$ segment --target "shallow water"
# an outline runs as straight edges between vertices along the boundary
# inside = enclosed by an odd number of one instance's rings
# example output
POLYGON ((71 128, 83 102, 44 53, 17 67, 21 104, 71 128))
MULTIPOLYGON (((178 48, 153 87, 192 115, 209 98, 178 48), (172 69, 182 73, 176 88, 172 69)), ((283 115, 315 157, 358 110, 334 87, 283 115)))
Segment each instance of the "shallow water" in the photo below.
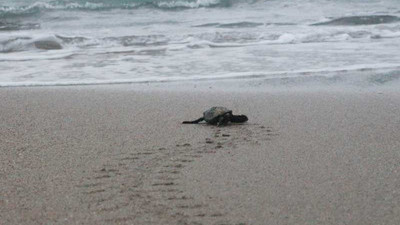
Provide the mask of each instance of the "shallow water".
MULTIPOLYGON (((322 76, 331 81, 330 77, 350 77, 356 75, 362 79, 362 84, 381 85, 397 81, 400 73, 400 55, 398 50, 400 45, 400 2, 393 0, 344 1, 314 0, 251 0, 245 1, 223 0, 180 0, 176 1, 156 0, 22 0, 13 1, 0 0, 0 86, 55 85, 145 82, 207 79, 264 77, 280 84, 308 80, 320 80, 322 76)), ((347 78, 339 81, 349 82, 347 78)))

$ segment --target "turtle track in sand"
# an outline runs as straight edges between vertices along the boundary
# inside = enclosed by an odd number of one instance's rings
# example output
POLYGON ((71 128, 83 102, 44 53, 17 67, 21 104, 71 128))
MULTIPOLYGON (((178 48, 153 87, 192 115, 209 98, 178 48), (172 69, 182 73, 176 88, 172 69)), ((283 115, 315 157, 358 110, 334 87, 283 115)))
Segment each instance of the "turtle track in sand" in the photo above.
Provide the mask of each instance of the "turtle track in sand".
MULTIPOLYGON (((148 148, 132 148, 109 156, 109 160, 93 170, 91 176, 85 177, 83 181, 78 187, 83 200, 82 204, 89 209, 95 221, 101 224, 191 224, 195 225, 206 224, 244 224, 239 221, 228 221, 229 213, 213 208, 209 202, 201 202, 184 192, 180 186, 179 179, 181 172, 189 164, 207 154, 213 154, 219 151, 223 151, 227 154, 235 154, 235 149, 245 145, 257 145, 272 140, 278 133, 272 128, 257 124, 232 125, 225 127, 219 127, 204 125, 211 130, 210 136, 201 141, 182 141, 172 146, 152 146, 148 148)), ((192 129, 198 129, 194 125, 192 129)))

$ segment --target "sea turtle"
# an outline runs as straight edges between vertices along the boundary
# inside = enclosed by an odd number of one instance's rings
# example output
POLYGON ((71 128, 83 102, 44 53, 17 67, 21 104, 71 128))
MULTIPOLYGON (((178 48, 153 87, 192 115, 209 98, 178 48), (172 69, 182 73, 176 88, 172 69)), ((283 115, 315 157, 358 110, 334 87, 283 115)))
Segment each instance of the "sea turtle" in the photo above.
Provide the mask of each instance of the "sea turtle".
POLYGON ((212 107, 204 112, 202 117, 196 120, 192 121, 183 121, 183 124, 196 124, 204 120, 206 122, 209 124, 221 126, 221 125, 225 125, 229 123, 229 122, 236 123, 242 123, 247 121, 248 120, 247 116, 243 115, 234 115, 232 114, 232 110, 230 110, 224 107, 212 107))

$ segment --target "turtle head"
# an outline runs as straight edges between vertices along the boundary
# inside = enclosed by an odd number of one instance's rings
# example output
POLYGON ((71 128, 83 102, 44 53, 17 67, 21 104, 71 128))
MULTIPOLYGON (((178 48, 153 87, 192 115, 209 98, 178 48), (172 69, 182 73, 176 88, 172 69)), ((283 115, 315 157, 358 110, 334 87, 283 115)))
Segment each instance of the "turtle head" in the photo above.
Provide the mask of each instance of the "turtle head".
POLYGON ((234 123, 243 123, 247 121, 248 121, 248 117, 245 115, 232 115, 230 119, 231 122, 234 123))

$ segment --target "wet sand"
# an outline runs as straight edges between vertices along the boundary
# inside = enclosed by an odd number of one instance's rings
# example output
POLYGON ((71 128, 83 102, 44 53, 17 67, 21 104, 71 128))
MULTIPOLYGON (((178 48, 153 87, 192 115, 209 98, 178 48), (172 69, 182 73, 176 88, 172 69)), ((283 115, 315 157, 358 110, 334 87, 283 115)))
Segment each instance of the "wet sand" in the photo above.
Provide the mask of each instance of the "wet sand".
POLYGON ((341 92, 337 91, 242 92, 211 90, 177 90, 158 88, 147 90, 133 86, 117 86, 75 87, 0 88, 0 219, 5 224, 252 224, 400 224, 400 131, 400 94, 390 91, 341 92), (181 125, 181 120, 196 119, 207 107, 222 105, 249 116, 249 123, 218 128, 205 125, 181 125))

